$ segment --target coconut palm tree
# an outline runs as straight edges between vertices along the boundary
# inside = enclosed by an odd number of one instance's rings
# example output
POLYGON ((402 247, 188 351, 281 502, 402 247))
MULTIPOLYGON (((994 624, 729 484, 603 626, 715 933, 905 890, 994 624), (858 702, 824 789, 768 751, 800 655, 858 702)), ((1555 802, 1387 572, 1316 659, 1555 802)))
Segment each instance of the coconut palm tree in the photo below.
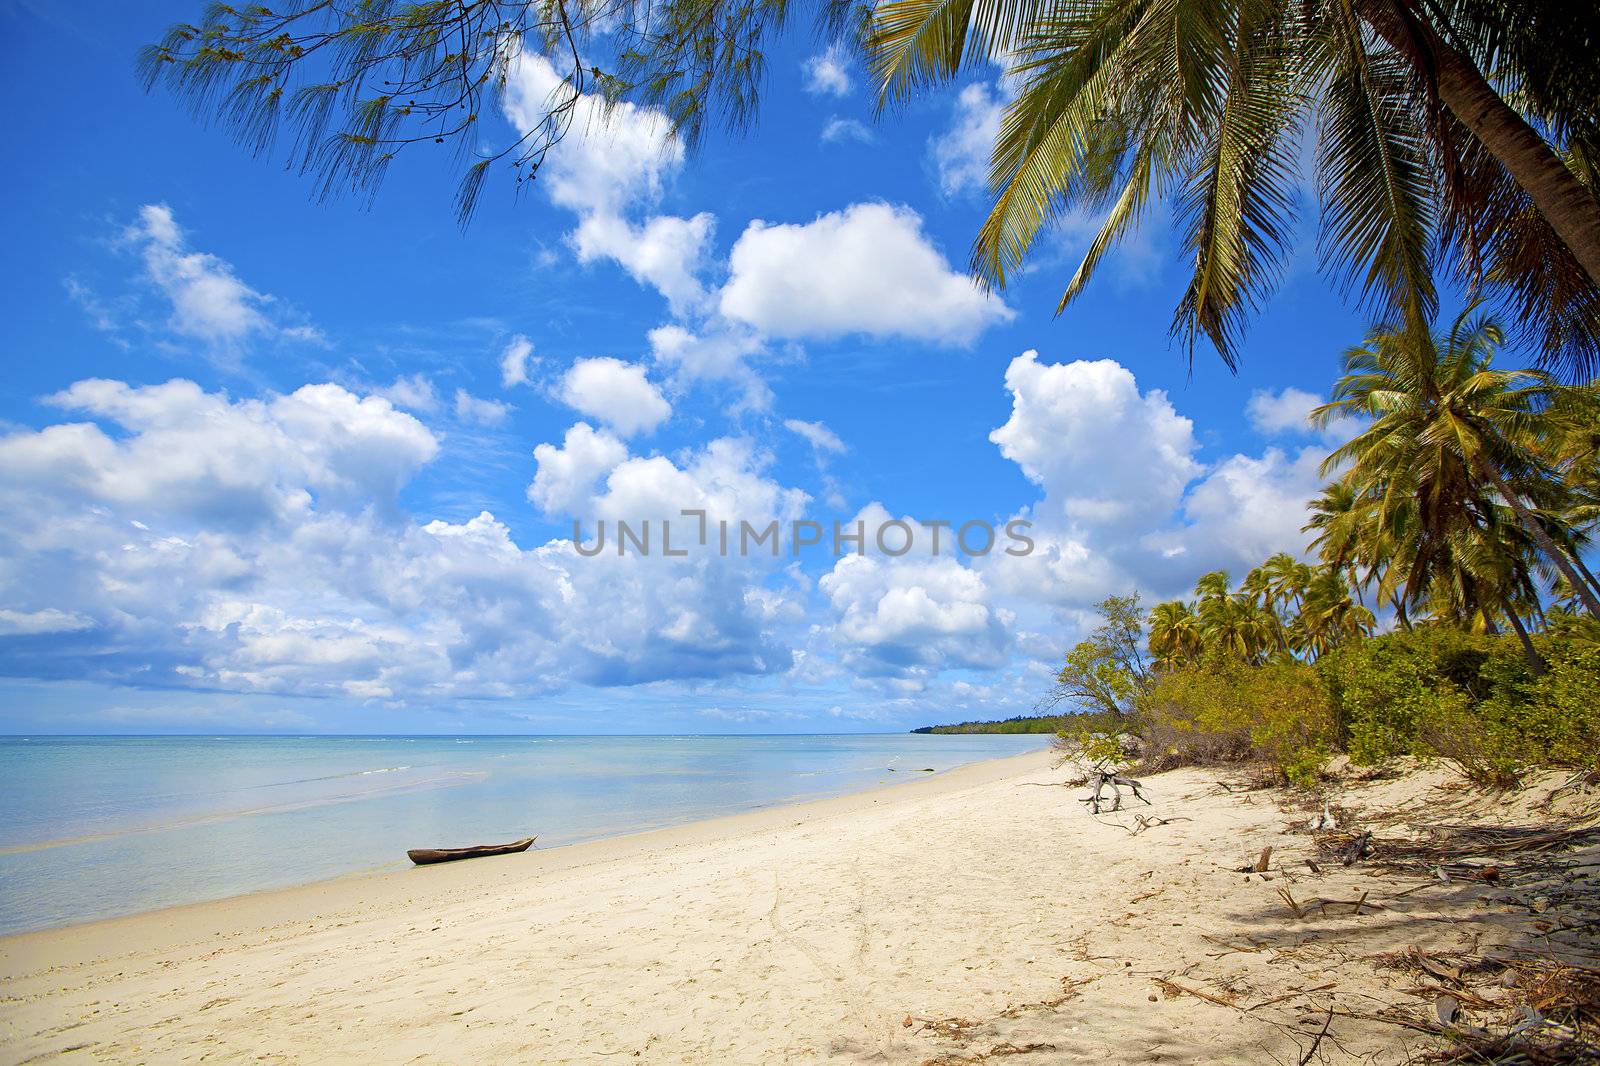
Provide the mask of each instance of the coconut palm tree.
POLYGON ((1369 635, 1375 626, 1375 620, 1370 610, 1355 602, 1348 582, 1342 573, 1332 567, 1321 567, 1312 572, 1306 584, 1304 598, 1290 628, 1295 650, 1313 660, 1344 640, 1369 635))
MULTIPOLYGON (((1537 444, 1560 414, 1561 386, 1539 371, 1494 369, 1491 360, 1505 337, 1495 321, 1468 308, 1442 337, 1416 326, 1377 326, 1363 344, 1348 351, 1331 401, 1312 412, 1320 423, 1355 413, 1372 419, 1367 428, 1328 457, 1323 472, 1344 468, 1343 478, 1359 497, 1369 497, 1375 510, 1374 537, 1380 530, 1394 548, 1409 599, 1416 602, 1438 574, 1493 548, 1498 506, 1507 506, 1542 560, 1557 570, 1577 590, 1590 614, 1600 616, 1600 601, 1574 564, 1577 553, 1572 532, 1562 517, 1572 498, 1558 471, 1541 454, 1537 444)), ((1474 566, 1459 569, 1475 582, 1474 566)), ((1496 586, 1509 589, 1515 582, 1497 581, 1496 586)))
POLYGON ((1170 601, 1157 604, 1152 610, 1149 621, 1149 648, 1160 669, 1169 670, 1192 664, 1200 659, 1203 651, 1203 642, 1199 620, 1192 607, 1183 601, 1170 601))
MULTIPOLYGON (((1308 503, 1310 517, 1302 532, 1316 532, 1309 546, 1328 566, 1354 575, 1360 567, 1359 553, 1362 547, 1363 529, 1371 521, 1366 503, 1351 485, 1341 480, 1326 484, 1317 498, 1308 503)), ((1356 585, 1359 596, 1361 581, 1356 585)))
POLYGON ((1312 568, 1286 552, 1280 552, 1268 558, 1260 568, 1266 577, 1267 591, 1264 602, 1270 610, 1293 614, 1299 610, 1313 576, 1312 568))

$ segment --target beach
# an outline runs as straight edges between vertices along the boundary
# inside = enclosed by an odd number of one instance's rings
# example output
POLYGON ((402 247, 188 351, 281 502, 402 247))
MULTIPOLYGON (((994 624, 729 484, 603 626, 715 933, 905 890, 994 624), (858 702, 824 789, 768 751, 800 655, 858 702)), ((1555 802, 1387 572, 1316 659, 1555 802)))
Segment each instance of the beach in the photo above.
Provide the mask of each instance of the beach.
MULTIPOLYGON (((314 1061, 771 1063, 798 1062, 958 1063, 1003 1056, 1008 1062, 1294 1062, 1333 1014, 1372 1012, 1405 977, 1375 968, 1366 956, 1411 945, 1446 951, 1464 936, 1437 916, 1473 897, 1465 885, 1393 898, 1395 883, 1364 867, 1328 870, 1302 888, 1310 837, 1295 834, 1279 793, 1225 791, 1213 772, 1180 770, 1146 780, 1150 803, 1093 819, 1047 750, 973 764, 887 788, 516 856, 337 880, 0 939, 3 1061, 314 1061), (1387 899, 1379 908, 1291 919, 1278 892, 1288 884, 1297 896, 1387 899), (1233 871, 1269 844, 1278 849, 1267 877, 1233 871)), ((1374 1054, 1395 1062, 1425 1037, 1404 1027, 1340 1016, 1323 1058, 1374 1054)), ((1439 784, 1426 777, 1378 786, 1388 803, 1439 784)))

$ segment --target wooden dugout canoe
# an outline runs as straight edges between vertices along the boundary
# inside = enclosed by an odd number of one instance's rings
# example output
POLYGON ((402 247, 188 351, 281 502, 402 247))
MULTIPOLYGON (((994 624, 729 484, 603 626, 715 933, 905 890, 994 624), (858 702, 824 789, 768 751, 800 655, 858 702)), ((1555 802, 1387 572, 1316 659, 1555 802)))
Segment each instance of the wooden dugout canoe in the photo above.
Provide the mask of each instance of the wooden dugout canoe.
POLYGON ((508 844, 480 845, 459 848, 439 849, 413 849, 407 851, 407 855, 415 864, 424 865, 455 861, 465 859, 524 852, 534 843, 537 837, 529 837, 508 844))

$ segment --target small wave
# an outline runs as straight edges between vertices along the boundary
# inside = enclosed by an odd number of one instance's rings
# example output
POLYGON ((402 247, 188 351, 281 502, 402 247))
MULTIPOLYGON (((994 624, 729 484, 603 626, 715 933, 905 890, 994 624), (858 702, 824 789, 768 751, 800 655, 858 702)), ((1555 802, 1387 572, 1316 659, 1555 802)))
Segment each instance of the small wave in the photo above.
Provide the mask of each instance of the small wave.
POLYGON ((402 771, 411 769, 411 766, 398 766, 360 771, 354 776, 365 776, 385 773, 402 771))

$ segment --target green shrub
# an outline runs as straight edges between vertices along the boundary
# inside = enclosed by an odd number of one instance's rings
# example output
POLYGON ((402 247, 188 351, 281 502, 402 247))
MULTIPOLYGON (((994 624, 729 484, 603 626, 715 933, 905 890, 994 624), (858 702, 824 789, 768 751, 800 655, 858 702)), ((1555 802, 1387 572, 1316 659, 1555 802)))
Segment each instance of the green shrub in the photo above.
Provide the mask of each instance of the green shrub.
POLYGON ((1066 758, 1083 758, 1093 765, 1111 768, 1119 767, 1129 762, 1130 750, 1136 747, 1137 740, 1132 721, 1122 715, 1103 711, 1060 716, 1061 727, 1057 732, 1054 747, 1066 758))
POLYGON ((1481 785, 1512 786, 1532 766, 1594 766, 1600 758, 1600 628, 1591 620, 1554 616, 1550 631, 1533 639, 1548 669, 1536 676, 1515 637, 1465 633, 1439 626, 1394 633, 1342 646, 1317 663, 1337 716, 1337 734, 1354 762, 1367 766, 1401 754, 1446 758, 1481 785))
POLYGON ((1196 667, 1174 670, 1157 678, 1140 700, 1139 713, 1150 751, 1147 763, 1158 765, 1223 762, 1259 758, 1271 764, 1283 780, 1304 787, 1313 784, 1334 740, 1335 717, 1315 669, 1297 661, 1275 661, 1257 667, 1219 658, 1196 667))
POLYGON ((1426 627, 1344 644, 1321 658, 1317 665, 1336 716, 1336 737, 1357 765, 1375 765, 1398 755, 1430 753, 1423 733, 1432 734, 1470 712, 1473 706, 1526 675, 1527 667, 1513 641, 1440 627, 1426 627))
POLYGON ((1475 709, 1496 743, 1513 753, 1524 766, 1594 767, 1600 764, 1600 645, 1583 626, 1557 628, 1533 640, 1547 667, 1539 677, 1529 672, 1499 679, 1491 696, 1475 709))

